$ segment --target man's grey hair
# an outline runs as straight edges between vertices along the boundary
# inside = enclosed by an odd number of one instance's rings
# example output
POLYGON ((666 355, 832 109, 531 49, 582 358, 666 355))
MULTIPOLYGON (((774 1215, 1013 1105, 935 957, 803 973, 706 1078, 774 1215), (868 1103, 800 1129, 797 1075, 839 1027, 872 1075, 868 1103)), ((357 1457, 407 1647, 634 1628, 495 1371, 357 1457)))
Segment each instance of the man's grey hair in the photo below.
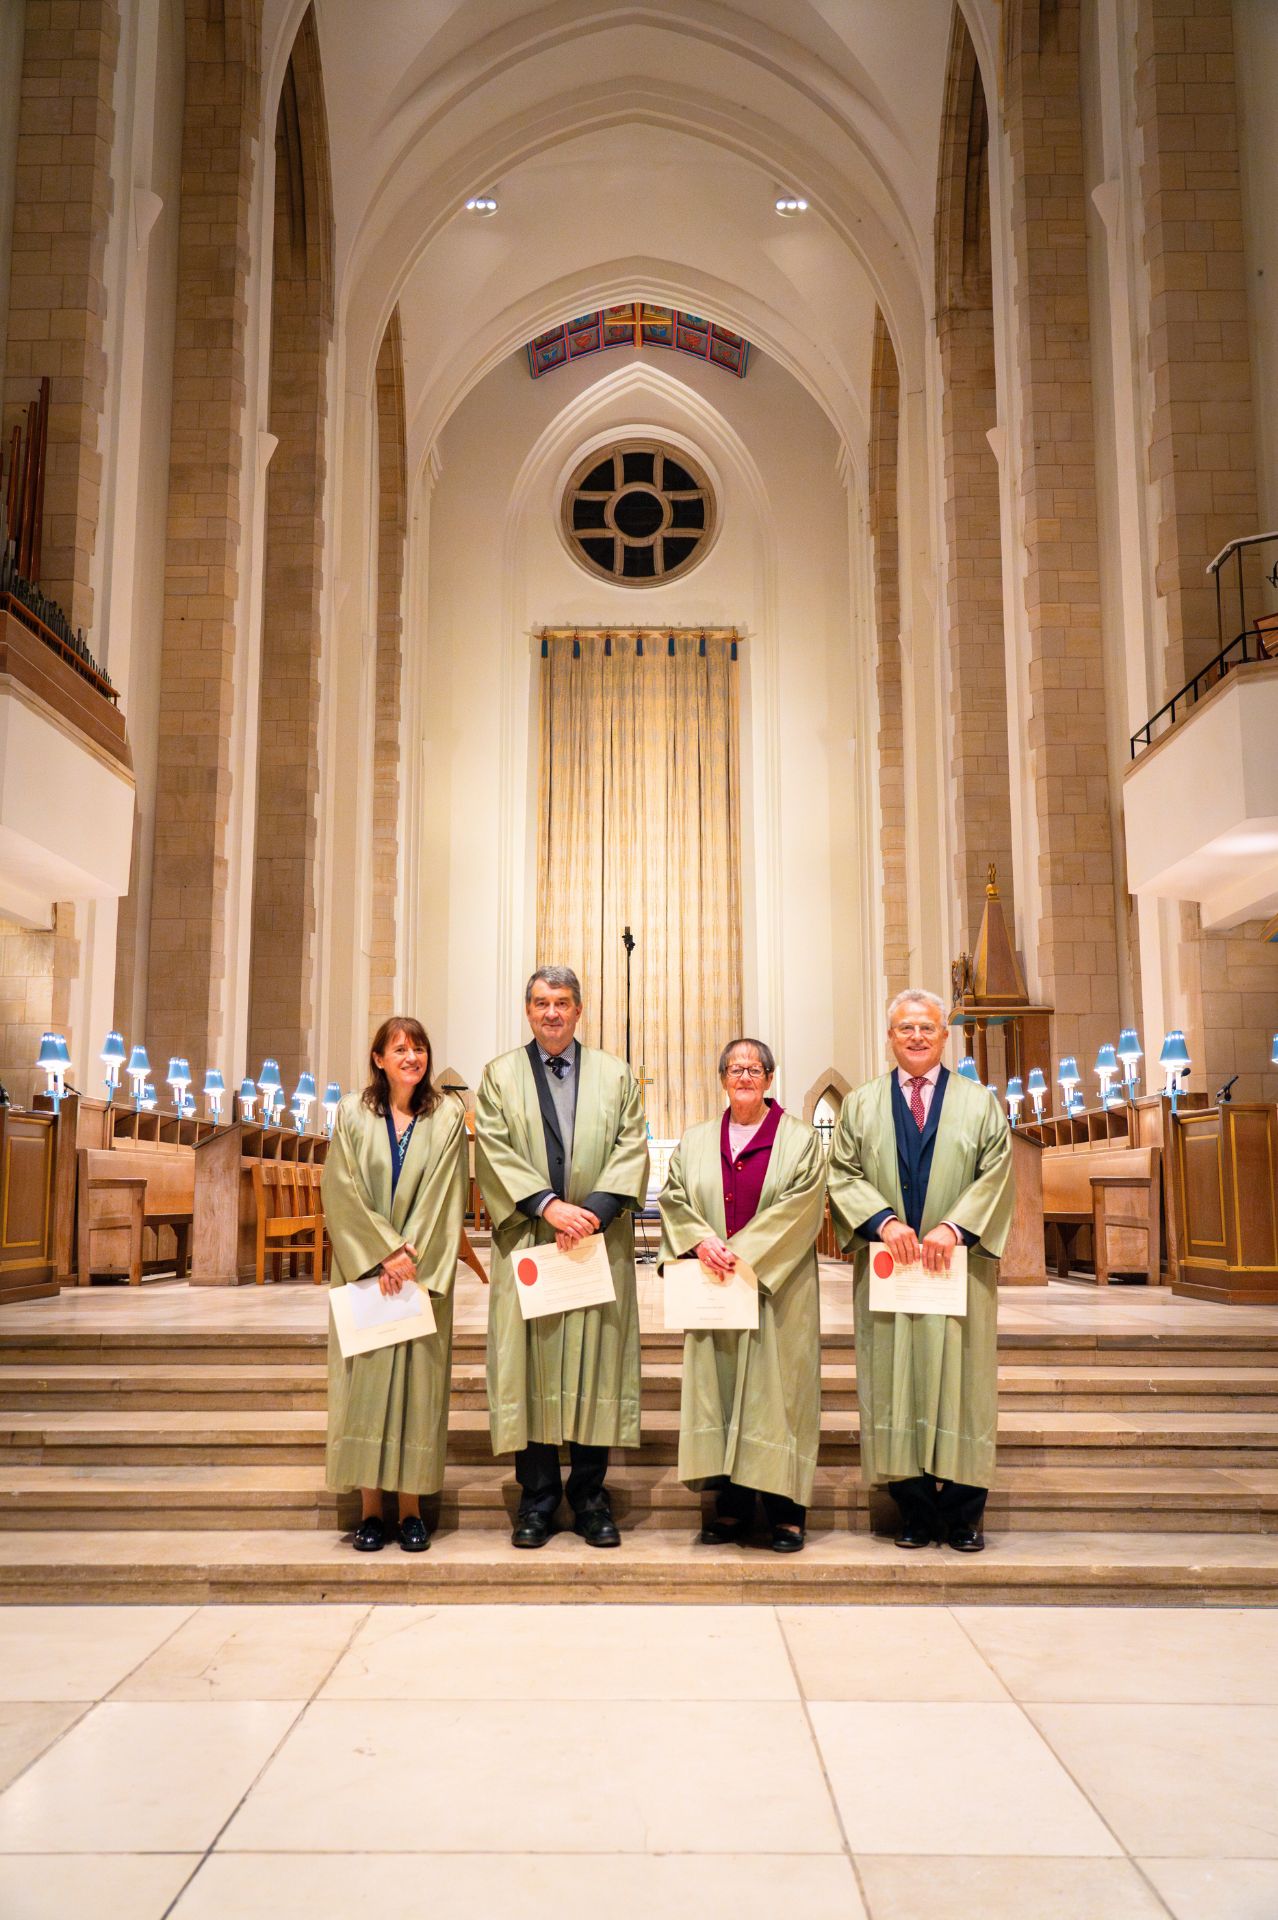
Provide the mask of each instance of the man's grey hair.
POLYGON ((948 1011, 943 1001, 929 990, 918 988, 908 988, 893 997, 887 1008, 887 1025, 891 1028, 900 1010, 906 1005, 912 1003, 921 1003, 934 1011, 939 1028, 948 1026, 948 1011))
POLYGON ((747 1047, 753 1049, 767 1076, 771 1076, 775 1073, 776 1063, 772 1050, 764 1043, 756 1038, 742 1036, 729 1041, 719 1056, 718 1071, 721 1081, 726 1073, 731 1054, 739 1047, 747 1047))
POLYGON ((574 971, 566 966, 538 966, 529 979, 525 994, 525 1006, 530 1005, 534 987, 539 981, 551 988, 566 988, 571 991, 574 1002, 579 1008, 582 1004, 582 994, 580 982, 574 971))

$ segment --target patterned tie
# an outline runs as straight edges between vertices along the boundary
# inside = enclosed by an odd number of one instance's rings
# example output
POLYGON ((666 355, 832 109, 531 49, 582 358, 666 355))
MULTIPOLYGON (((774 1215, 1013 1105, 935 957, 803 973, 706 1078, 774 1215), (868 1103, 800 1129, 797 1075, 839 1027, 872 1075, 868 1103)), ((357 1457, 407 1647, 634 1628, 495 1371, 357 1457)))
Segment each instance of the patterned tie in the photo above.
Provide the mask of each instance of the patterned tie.
POLYGON ((569 1069, 569 1062, 563 1055, 546 1057, 544 1064, 555 1077, 561 1082, 569 1069))
POLYGON ((923 1089, 926 1083, 926 1076, 911 1078, 909 1106, 912 1117, 921 1132, 925 1124, 925 1111, 923 1097, 923 1089))

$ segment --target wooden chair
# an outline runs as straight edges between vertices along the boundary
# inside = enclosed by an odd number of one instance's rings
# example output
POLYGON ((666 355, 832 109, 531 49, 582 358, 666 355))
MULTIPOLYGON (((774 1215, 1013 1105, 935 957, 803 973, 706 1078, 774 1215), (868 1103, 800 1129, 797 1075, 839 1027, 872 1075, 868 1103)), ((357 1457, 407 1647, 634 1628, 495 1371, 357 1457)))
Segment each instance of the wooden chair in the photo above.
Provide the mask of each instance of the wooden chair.
POLYGON ((1092 1179, 1094 1266, 1097 1285, 1108 1285, 1112 1271, 1142 1273, 1148 1286, 1160 1284, 1159 1173, 1157 1154, 1152 1154, 1153 1164, 1148 1174, 1126 1173, 1096 1175, 1092 1179))
POLYGON ((130 1285, 140 1285, 144 1265, 142 1230, 172 1229, 176 1243, 174 1267, 178 1278, 187 1277, 194 1198, 194 1161, 190 1151, 127 1148, 77 1149, 76 1276, 78 1285, 89 1286, 94 1272, 127 1272, 130 1285))
POLYGON ((284 1256, 289 1256, 291 1271, 297 1256, 311 1259, 314 1284, 323 1284, 325 1269, 325 1228, 319 1186, 321 1168, 304 1163, 277 1161, 255 1162, 251 1168, 256 1208, 256 1247, 255 1278, 258 1285, 265 1284, 266 1255, 271 1254, 274 1279, 281 1279, 284 1256))

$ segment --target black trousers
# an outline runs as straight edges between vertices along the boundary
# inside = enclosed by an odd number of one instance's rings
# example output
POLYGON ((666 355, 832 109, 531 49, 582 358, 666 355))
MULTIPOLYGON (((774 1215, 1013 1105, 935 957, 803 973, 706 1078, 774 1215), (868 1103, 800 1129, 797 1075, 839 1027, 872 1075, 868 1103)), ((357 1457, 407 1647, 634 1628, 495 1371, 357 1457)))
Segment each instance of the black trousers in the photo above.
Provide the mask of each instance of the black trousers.
MULTIPOLYGON (((564 1493, 559 1448, 551 1443, 531 1442, 515 1454, 516 1477, 521 1490, 520 1512, 541 1512, 549 1520, 557 1511, 564 1493)), ((609 1458, 609 1448, 569 1442, 570 1471, 566 1488, 568 1501, 576 1515, 609 1504, 604 1484, 609 1458)))
POLYGON ((936 1538, 945 1540, 955 1528, 980 1528, 987 1497, 987 1489, 953 1481, 942 1480, 938 1489, 936 1475, 921 1475, 889 1484, 889 1490, 897 1502, 903 1522, 916 1522, 930 1529, 936 1538))
POLYGON ((768 1522, 773 1526, 791 1526, 804 1528, 807 1510, 783 1495, 742 1486, 725 1476, 718 1476, 706 1484, 715 1490, 715 1504, 718 1517, 727 1521, 752 1523, 755 1516, 756 1499, 761 1499, 768 1522))

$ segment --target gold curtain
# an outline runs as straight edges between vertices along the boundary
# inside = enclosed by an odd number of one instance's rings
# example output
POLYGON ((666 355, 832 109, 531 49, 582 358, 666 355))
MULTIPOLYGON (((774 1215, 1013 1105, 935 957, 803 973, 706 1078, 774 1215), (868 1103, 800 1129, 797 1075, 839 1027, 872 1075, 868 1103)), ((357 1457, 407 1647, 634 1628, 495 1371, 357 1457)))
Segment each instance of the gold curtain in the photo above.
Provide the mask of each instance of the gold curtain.
POLYGON ((647 1114, 656 1138, 677 1137, 688 1124, 716 1115, 723 1101, 715 1070, 720 1047, 742 1029, 738 702, 735 635, 627 630, 542 635, 537 963, 571 965, 582 979, 585 1008, 580 1037, 622 1055, 625 1049, 625 954, 621 935, 628 923, 636 943, 632 971, 631 1064, 645 1075, 647 1114))

